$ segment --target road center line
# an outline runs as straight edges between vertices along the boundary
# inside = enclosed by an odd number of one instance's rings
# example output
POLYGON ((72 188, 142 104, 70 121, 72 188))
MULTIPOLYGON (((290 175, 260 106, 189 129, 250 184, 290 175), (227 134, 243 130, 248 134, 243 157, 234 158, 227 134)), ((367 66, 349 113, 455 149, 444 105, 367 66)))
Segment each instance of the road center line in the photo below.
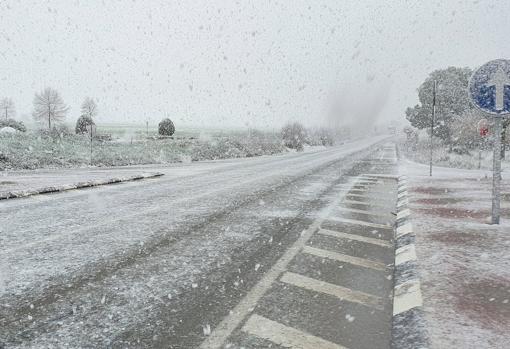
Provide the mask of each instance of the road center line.
POLYGON ((389 242, 381 239, 374 238, 370 238, 358 235, 353 234, 349 234, 335 231, 326 229, 321 229, 317 233, 324 235, 331 236, 336 238, 352 240, 361 242, 368 243, 384 247, 390 247, 394 246, 389 242))
POLYGON ((286 272, 280 279, 280 281, 295 286, 307 289, 313 291, 334 296, 343 300, 368 306, 375 307, 380 309, 382 306, 382 298, 359 291, 352 290, 348 288, 311 278, 298 274, 290 272, 286 272))
POLYGON ((347 348, 301 331, 284 325, 261 316, 254 314, 248 320, 241 330, 245 332, 270 341, 280 346, 301 349, 347 349, 347 348))
POLYGON ((386 265, 382 263, 377 262, 361 258, 351 256, 313 247, 309 246, 305 246, 303 249, 304 253, 312 255, 319 257, 326 258, 355 265, 362 267, 376 270, 385 271, 386 269, 386 265))

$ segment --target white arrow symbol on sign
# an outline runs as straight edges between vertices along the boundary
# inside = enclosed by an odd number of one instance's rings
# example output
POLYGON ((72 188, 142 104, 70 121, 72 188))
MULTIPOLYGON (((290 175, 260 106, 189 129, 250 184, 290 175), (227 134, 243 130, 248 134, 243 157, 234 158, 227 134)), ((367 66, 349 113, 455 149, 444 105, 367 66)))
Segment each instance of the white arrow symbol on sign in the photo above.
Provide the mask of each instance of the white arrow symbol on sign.
POLYGON ((496 110, 504 110, 504 89, 505 85, 510 85, 510 79, 503 69, 499 66, 498 69, 493 75, 486 85, 487 87, 495 86, 496 103, 495 104, 496 110))

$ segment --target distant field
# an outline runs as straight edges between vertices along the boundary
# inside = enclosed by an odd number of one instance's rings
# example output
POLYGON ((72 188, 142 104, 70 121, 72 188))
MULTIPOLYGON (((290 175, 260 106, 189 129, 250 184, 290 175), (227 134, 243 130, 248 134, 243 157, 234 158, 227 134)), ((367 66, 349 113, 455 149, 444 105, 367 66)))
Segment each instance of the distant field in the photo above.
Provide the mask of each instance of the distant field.
MULTIPOLYGON (((149 124, 147 129, 147 126, 143 124, 136 124, 104 123, 97 123, 97 132, 111 134, 114 138, 119 137, 121 138, 126 137, 131 137, 136 138, 143 137, 147 135, 152 136, 158 133, 158 124, 149 124)), ((198 137, 203 130, 196 129, 190 128, 177 128, 176 131, 175 136, 182 137, 198 137)))
MULTIPOLYGON (((131 139, 145 138, 147 134, 150 136, 154 136, 158 134, 158 124, 149 124, 147 129, 147 125, 143 123, 138 124, 126 123, 97 123, 97 132, 105 134, 111 134, 114 139, 120 139, 127 140, 131 139)), ((239 129, 223 129, 203 127, 196 127, 178 126, 174 135, 176 137, 193 137, 198 138, 201 136, 207 138, 214 138, 224 136, 238 136, 247 135, 250 131, 239 129)), ((26 125, 29 130, 37 130, 39 126, 31 122, 26 123, 26 125)), ((74 123, 66 122, 65 124, 70 130, 74 130, 74 123)))
MULTIPOLYGON (((98 132, 111 134, 114 138, 116 137, 123 138, 132 136, 134 138, 144 137, 148 134, 150 136, 157 135, 158 131, 158 124, 149 124, 148 127, 144 124, 139 124, 99 123, 97 127, 98 132)), ((188 127, 176 127, 175 137, 191 137, 200 138, 198 137, 212 138, 232 136, 241 136, 250 134, 250 130, 246 129, 241 129, 227 128, 221 129, 217 128, 197 127, 188 127)), ((269 134, 274 132, 263 131, 264 133, 269 134)))

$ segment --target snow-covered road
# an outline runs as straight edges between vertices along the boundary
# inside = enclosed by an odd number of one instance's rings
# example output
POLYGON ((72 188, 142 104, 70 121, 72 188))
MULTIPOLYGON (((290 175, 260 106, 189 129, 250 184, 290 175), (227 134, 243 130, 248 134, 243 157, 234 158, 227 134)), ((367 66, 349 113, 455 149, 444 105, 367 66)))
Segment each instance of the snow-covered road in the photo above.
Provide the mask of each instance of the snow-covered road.
POLYGON ((165 176, 140 182, 133 182, 1 202, 0 233, 1 258, 0 265, 0 345, 26 347, 148 347, 164 338, 172 338, 172 348, 183 348, 196 345, 209 326, 214 326, 271 265, 275 259, 316 217, 321 208, 332 200, 333 189, 348 178, 371 170, 370 162, 358 161, 375 151, 374 145, 383 141, 383 136, 359 141, 322 151, 267 157, 153 167, 143 166, 144 171, 164 172, 165 176))

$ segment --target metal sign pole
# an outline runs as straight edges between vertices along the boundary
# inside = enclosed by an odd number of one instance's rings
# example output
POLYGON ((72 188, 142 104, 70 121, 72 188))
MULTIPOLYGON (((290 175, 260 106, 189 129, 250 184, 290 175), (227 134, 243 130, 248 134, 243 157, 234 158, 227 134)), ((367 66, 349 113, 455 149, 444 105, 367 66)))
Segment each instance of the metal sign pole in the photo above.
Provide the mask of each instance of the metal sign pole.
POLYGON ((432 113, 431 125, 430 136, 430 164, 429 175, 432 176, 433 153, 433 138, 434 130, 435 114, 436 94, 436 80, 434 80, 433 89, 432 113))
POLYGON ((90 129, 90 166, 92 166, 93 160, 93 128, 91 124, 90 129))
POLYGON ((494 119, 494 142, 493 165, 493 177, 492 200, 492 217, 491 224, 500 224, 500 201, 501 179, 501 142, 502 118, 497 115, 494 119))

